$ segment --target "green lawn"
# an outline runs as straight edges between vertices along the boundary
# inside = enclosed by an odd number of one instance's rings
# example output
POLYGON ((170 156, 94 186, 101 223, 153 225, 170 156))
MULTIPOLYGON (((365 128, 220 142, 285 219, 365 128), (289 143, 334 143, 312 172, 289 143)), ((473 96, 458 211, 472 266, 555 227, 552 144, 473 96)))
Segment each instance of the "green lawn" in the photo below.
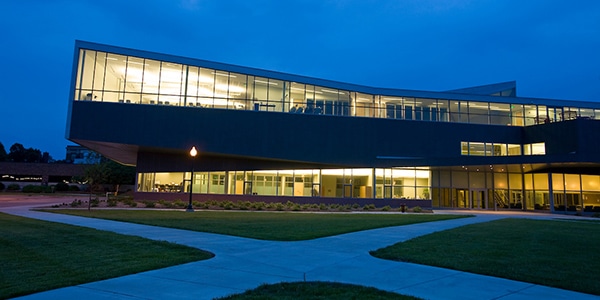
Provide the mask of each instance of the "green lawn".
POLYGON ((247 291, 243 293, 221 298, 218 300, 256 300, 260 299, 295 300, 311 299, 344 300, 352 299, 361 300, 402 300, 421 299, 416 297, 402 295, 373 288, 347 284, 324 282, 298 282, 296 283, 283 283, 268 285, 262 285, 255 289, 247 291))
POLYGON ((209 258, 214 256, 207 252, 181 245, 116 234, 109 232, 19 217, 0 213, 0 299, 4 299, 46 290, 126 275, 209 258))
POLYGON ((90 217, 108 219, 151 225, 222 234, 266 240, 289 241, 305 240, 370 229, 467 217, 456 215, 415 214, 393 214, 389 213, 373 214, 351 213, 306 213, 284 212, 245 212, 223 211, 198 211, 191 213, 183 211, 131 210, 110 209, 106 210, 90 210, 60 209, 46 211, 90 217))
POLYGON ((600 295, 600 222, 592 222, 548 220, 504 219, 492 222, 471 225, 424 236, 372 252, 374 256, 381 258, 429 265, 517 280, 593 294, 600 295))

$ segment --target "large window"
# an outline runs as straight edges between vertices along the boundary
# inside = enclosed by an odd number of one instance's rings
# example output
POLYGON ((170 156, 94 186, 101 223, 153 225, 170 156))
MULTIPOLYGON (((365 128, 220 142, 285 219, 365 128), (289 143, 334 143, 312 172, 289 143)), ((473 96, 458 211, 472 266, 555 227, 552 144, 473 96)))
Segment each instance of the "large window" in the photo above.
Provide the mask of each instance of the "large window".
POLYGON ((544 155, 546 154, 544 142, 523 145, 515 144, 494 143, 490 142, 485 143, 483 142, 470 142, 462 141, 460 144, 461 155, 472 156, 508 156, 531 155, 544 155), (520 151, 522 147, 523 151, 520 151))
MULTIPOLYGON (((171 62, 90 50, 80 50, 74 100, 114 102, 118 103, 251 110, 337 116, 371 117, 423 121, 433 121, 520 126, 534 125, 580 118, 596 118, 600 113, 598 108, 570 107, 557 107, 542 105, 530 105, 476 101, 405 97, 396 95, 375 95, 361 92, 251 75, 171 62)), ((508 100, 504 96, 502 101, 508 100)))
MULTIPOLYGON (((236 194, 311 197, 364 198, 390 198, 429 199, 430 179, 430 171, 426 168, 398 168, 378 169, 363 168, 359 169, 327 169, 236 171, 208 172, 194 172, 193 193, 236 194)), ((189 181, 190 173, 172 172, 174 173, 138 173, 138 192, 163 192, 176 193, 189 192, 189 181)))

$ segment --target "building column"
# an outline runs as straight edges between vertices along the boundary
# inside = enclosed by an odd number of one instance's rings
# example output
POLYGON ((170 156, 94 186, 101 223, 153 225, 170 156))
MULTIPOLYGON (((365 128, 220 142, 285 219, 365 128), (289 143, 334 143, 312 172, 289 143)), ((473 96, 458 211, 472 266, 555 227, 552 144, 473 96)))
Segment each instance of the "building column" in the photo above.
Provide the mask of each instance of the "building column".
POLYGON ((527 195, 525 185, 525 172, 523 171, 524 169, 522 163, 520 168, 521 174, 521 183, 522 189, 521 187, 522 197, 522 210, 525 211, 527 210, 527 195))
MULTIPOLYGON (((495 194, 496 196, 495 185, 495 173, 493 169, 491 172, 491 179, 492 185, 491 190, 490 188, 492 194, 487 196, 489 197, 487 198, 492 197, 493 205, 494 206, 492 210, 497 211, 497 204, 495 194)), ((489 200, 488 201, 489 203, 489 200)))
POLYGON ((552 173, 548 173, 548 177, 549 203, 551 212, 553 213, 555 212, 554 207, 553 187, 552 182, 552 173))
POLYGON ((377 198, 376 197, 376 168, 372 168, 371 179, 371 186, 372 188, 370 197, 373 199, 377 198))

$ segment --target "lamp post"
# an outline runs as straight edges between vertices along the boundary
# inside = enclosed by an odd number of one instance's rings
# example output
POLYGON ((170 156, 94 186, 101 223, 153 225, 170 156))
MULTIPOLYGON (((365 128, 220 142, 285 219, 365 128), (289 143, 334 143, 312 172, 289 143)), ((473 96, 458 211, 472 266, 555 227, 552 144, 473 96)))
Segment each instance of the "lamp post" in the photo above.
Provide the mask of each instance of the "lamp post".
POLYGON ((190 150, 189 153, 192 159, 191 168, 190 188, 189 193, 189 201, 188 205, 186 209, 187 212, 193 212, 194 210, 192 204, 192 199, 193 183, 194 177, 193 179, 194 173, 194 160, 198 152, 195 147, 194 145, 190 150))

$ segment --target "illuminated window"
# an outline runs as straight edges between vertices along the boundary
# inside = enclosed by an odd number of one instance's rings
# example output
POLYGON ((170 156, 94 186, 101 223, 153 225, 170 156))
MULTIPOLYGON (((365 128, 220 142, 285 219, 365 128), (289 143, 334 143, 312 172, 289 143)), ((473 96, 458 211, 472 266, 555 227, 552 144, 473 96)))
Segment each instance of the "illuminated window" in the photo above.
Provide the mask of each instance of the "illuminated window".
POLYGON ((545 147, 545 143, 543 142, 539 143, 537 143, 531 144, 531 155, 544 155, 546 154, 545 147))
POLYGON ((461 142, 461 155, 469 155, 469 149, 468 144, 470 143, 466 142, 461 142))
POLYGON ((517 144, 508 144, 508 155, 511 156, 516 156, 521 155, 521 145, 517 144))
POLYGON ((474 156, 485 156, 485 143, 477 142, 469 142, 469 155, 474 156))

